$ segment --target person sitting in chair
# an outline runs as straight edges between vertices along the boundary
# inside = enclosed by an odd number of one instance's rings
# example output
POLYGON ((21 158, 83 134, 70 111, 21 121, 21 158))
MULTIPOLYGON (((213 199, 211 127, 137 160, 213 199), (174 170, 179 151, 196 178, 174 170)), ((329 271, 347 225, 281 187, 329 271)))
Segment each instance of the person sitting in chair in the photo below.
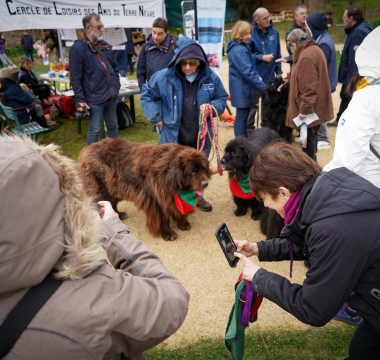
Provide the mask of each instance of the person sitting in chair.
POLYGON ((42 100, 50 96, 50 89, 49 85, 41 83, 40 82, 33 68, 32 61, 26 57, 21 57, 21 63, 20 68, 21 70, 18 75, 18 82, 19 84, 23 83, 33 90, 37 97, 42 100))
POLYGON ((0 82, 1 86, 0 90, 3 94, 3 98, 5 101, 5 105, 14 109, 22 108, 22 109, 15 111, 20 123, 24 124, 28 123, 31 115, 33 120, 43 127, 48 128, 55 128, 53 127, 49 127, 46 122, 42 106, 37 99, 33 99, 31 95, 27 93, 27 91, 21 88, 22 87, 11 79, 12 75, 11 69, 6 68, 0 69, 0 82))

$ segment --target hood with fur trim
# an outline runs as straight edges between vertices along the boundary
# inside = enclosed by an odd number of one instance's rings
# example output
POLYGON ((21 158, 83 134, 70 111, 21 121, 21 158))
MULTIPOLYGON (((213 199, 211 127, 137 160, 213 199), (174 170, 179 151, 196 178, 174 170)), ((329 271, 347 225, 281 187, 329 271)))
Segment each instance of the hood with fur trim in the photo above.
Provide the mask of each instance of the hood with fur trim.
POLYGON ((0 294, 33 286, 41 282, 53 268, 57 269, 56 278, 69 280, 84 278, 106 261, 99 242, 100 234, 91 204, 92 200, 85 193, 75 162, 59 154, 55 145, 42 146, 25 137, 9 136, 0 138, 0 196, 1 200, 0 215, 2 222, 0 233, 0 294))

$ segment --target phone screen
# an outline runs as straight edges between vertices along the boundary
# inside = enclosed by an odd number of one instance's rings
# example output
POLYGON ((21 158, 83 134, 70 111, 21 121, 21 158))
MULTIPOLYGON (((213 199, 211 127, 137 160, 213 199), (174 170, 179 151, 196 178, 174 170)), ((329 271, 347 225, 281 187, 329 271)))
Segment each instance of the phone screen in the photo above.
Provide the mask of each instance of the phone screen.
POLYGON ((237 258, 234 256, 234 252, 238 252, 236 246, 228 229, 226 225, 222 226, 224 227, 221 227, 218 233, 219 238, 222 245, 226 251, 227 255, 231 261, 232 263, 237 258))

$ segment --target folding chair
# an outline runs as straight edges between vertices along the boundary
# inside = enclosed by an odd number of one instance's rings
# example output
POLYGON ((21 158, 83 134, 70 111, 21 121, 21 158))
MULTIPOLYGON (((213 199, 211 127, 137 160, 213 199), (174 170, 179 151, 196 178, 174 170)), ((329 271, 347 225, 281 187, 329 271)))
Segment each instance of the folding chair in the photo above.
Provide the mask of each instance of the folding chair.
MULTIPOLYGON (((36 142, 40 133, 46 132, 52 129, 42 127, 38 123, 34 122, 29 123, 21 125, 14 110, 10 107, 3 105, 5 102, 4 97, 2 93, 0 93, 0 107, 12 132, 18 135, 22 135, 25 134, 32 137, 36 142)), ((21 108, 15 109, 16 110, 23 109, 21 108)))

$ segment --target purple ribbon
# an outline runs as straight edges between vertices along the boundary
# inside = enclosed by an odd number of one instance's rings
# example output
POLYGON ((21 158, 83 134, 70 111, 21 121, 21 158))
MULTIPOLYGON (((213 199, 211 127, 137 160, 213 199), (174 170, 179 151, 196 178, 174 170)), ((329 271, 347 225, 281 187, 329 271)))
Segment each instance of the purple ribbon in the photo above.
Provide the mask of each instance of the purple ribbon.
POLYGON ((242 327, 249 327, 249 323, 250 311, 254 292, 252 288, 250 281, 249 283, 244 286, 241 294, 241 298, 243 301, 245 297, 245 299, 244 308, 242 314, 242 327))
POLYGON ((292 279, 292 275, 293 259, 293 243, 289 242, 290 258, 290 276, 292 279))

